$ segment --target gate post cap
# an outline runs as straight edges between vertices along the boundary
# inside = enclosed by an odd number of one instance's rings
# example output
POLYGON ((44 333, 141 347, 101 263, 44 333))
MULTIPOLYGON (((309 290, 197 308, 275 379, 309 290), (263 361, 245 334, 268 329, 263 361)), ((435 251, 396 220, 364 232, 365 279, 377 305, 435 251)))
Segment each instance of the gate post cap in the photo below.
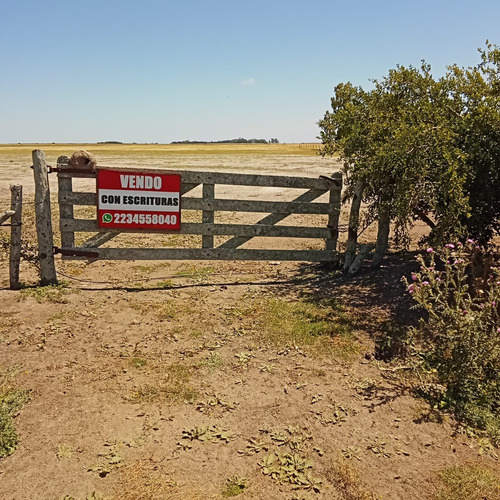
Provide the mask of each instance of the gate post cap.
POLYGON ((65 155, 62 155, 57 158, 57 166, 60 168, 66 168, 68 167, 70 158, 69 157, 65 155))

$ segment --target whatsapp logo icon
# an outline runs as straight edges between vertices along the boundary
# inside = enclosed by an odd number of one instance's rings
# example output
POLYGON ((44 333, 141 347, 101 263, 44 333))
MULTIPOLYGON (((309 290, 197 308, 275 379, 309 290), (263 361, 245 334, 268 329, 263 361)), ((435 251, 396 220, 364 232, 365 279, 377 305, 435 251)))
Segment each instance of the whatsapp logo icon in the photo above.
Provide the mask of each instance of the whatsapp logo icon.
POLYGON ((112 216, 110 213, 104 213, 102 216, 102 220, 104 223, 108 223, 112 222, 113 217, 112 216))

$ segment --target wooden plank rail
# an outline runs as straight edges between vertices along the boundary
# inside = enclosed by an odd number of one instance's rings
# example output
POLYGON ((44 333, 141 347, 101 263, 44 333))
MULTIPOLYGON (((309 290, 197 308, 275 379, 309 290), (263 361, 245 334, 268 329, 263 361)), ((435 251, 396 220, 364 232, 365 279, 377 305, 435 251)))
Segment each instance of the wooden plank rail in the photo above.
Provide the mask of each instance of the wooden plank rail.
MULTIPOLYGON (((336 182, 336 178, 331 179, 323 177, 318 178, 310 177, 298 177, 271 175, 231 173, 192 171, 175 171, 174 173, 181 173, 183 183, 204 184, 217 184, 247 186, 266 187, 296 188, 305 189, 322 189, 325 191, 329 191, 336 182)), ((99 170, 111 170, 127 172, 137 172, 138 170, 134 169, 107 167, 98 167, 99 170)), ((168 174, 169 170, 149 169, 141 169, 142 172, 149 174, 159 173, 160 174, 168 174)), ((95 172, 87 177, 96 177, 95 172)))
MULTIPOLYGON (((250 174, 229 173, 194 171, 180 171, 183 183, 200 185, 204 183, 211 184, 218 184, 248 186, 265 187, 297 188, 302 189, 321 189, 325 191, 329 190, 338 182, 336 177, 331 178, 297 177, 272 175, 250 174)), ((139 170, 147 174, 168 174, 169 170, 149 169, 138 169, 107 167, 98 167, 99 170, 111 170, 127 172, 136 172, 139 170)), ((70 170, 57 172, 59 177, 85 178, 96 178, 96 172, 72 174, 70 170)), ((178 170, 173 173, 179 173, 178 170)))
MULTIPOLYGON (((282 202, 247 200, 215 199, 186 198, 182 198, 182 210, 216 211, 247 212, 269 212, 285 214, 328 214, 332 205, 328 203, 318 203, 282 202)), ((97 195, 94 193, 78 192, 59 192, 59 203, 63 206, 68 205, 97 206, 97 195)), ((315 197, 324 193, 319 192, 315 197)))
MULTIPOLYGON (((334 260, 333 257, 323 250, 271 250, 249 249, 221 249, 217 248, 213 249, 189 248, 176 249, 160 248, 98 248, 90 250, 95 256, 91 260, 95 259, 112 260, 256 260, 301 261, 308 261, 329 262, 334 260)), ((64 250, 77 252, 82 250, 81 246, 64 250)))
MULTIPOLYGON (((207 236, 226 235, 238 235, 251 237, 282 237, 305 238, 328 238, 331 232, 328 228, 322 227, 288 226, 236 224, 182 223, 181 230, 176 232, 176 234, 187 234, 207 236)), ((60 219, 60 226, 61 230, 76 232, 90 232, 99 230, 96 219, 60 219)), ((145 231, 138 230, 134 231, 129 231, 126 233, 145 233, 145 231)), ((103 236, 109 232, 98 234, 103 236)), ((120 233, 114 232, 115 236, 120 233)))
MULTIPOLYGON (((59 185, 60 225, 63 258, 83 258, 77 254, 87 249, 86 254, 99 259, 124 260, 287 260, 332 262, 338 258, 336 252, 342 183, 342 175, 338 173, 329 178, 323 177, 317 178, 211 172, 182 171, 181 198, 182 211, 190 210, 201 212, 201 223, 181 222, 181 229, 174 234, 201 236, 201 248, 100 248, 121 232, 100 229, 96 219, 77 219, 74 214, 74 206, 97 206, 97 192, 73 191, 72 178, 96 178, 96 172, 73 173, 66 167, 57 169, 59 185), (302 190, 293 201, 265 201, 238 199, 216 198, 216 185, 226 185, 281 188, 302 190), (321 239, 325 241, 323 250, 311 250, 249 249, 240 247, 254 237, 279 238, 321 239), (268 213, 265 217, 252 224, 232 223, 216 223, 216 212, 268 213), (278 224, 289 216, 296 214, 328 217, 328 225, 321 227, 278 224), (97 232, 80 246, 75 248, 75 232, 97 232), (201 184, 201 197, 185 195, 201 184), (228 240, 215 247, 215 236, 230 236, 228 240), (328 192, 328 202, 314 201, 328 192)), ((140 172, 149 175, 175 173, 164 170, 111 168, 121 172, 140 172)), ((122 231, 128 233, 147 234, 156 232, 135 229, 122 231)), ((104 171, 112 167, 98 167, 104 171)), ((167 239, 170 233, 163 233, 167 239)))

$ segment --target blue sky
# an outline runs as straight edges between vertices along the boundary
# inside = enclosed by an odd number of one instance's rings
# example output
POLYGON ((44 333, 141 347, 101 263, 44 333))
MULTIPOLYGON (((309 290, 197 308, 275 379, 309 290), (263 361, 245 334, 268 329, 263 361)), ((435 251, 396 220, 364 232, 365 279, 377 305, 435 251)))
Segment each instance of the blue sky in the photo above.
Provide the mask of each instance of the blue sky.
POLYGON ((486 39, 500 45, 500 4, 498 0, 343 1, 329 0, 183 1, 48 0, 44 1, 0 0, 0 143, 35 142, 93 142, 111 140, 166 143, 177 140, 220 140, 240 137, 277 138, 282 142, 314 142, 319 133, 317 123, 327 109, 336 84, 347 81, 369 88, 371 79, 380 78, 397 65, 419 65, 422 58, 431 64, 435 75, 441 75, 448 64, 475 65, 478 61, 477 47, 484 47, 486 39))

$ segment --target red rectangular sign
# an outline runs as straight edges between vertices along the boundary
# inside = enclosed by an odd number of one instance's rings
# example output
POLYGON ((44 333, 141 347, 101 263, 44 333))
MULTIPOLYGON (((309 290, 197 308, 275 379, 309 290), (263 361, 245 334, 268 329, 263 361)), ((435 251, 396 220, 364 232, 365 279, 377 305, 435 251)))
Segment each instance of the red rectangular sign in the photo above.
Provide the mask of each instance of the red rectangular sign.
POLYGON ((181 217, 180 203, 181 193, 181 174, 168 174, 106 170, 98 170, 97 174, 98 218, 98 224, 100 228, 124 231, 131 230, 174 231, 180 229, 181 217))

